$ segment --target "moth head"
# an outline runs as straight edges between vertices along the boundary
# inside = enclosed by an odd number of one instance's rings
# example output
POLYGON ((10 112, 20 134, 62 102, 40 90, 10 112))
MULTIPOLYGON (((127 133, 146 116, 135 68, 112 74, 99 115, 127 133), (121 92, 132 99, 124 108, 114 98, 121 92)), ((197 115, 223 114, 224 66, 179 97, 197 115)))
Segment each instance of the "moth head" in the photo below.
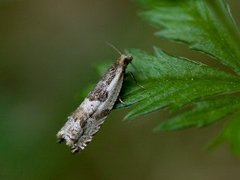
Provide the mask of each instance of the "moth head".
POLYGON ((131 62, 133 59, 133 57, 129 55, 126 55, 122 54, 119 59, 119 64, 125 66, 127 66, 130 62, 131 64, 131 62))

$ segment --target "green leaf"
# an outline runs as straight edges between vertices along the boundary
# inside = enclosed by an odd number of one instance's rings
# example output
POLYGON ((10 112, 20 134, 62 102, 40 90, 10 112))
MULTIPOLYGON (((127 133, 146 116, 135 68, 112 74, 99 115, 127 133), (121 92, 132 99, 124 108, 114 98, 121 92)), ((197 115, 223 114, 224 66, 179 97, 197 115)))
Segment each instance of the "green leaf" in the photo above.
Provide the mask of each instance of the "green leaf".
MULTIPOLYGON (((170 1, 161 1, 153 3, 155 1, 151 1, 148 3, 156 5, 151 9, 140 14, 145 18, 145 19, 159 28, 163 27, 155 35, 183 42, 189 44, 190 48, 209 54, 222 63, 232 68, 235 72, 240 73, 240 68, 239 33, 237 29, 225 2, 221 0, 190 0, 186 1, 177 1, 178 3, 170 1)), ((147 0, 144 4, 148 4, 147 0)))
POLYGON ((124 104, 118 103, 116 107, 130 106, 131 105, 136 104, 132 110, 128 113, 126 117, 131 119, 141 115, 149 113, 166 107, 175 110, 195 101, 198 101, 206 98, 212 96, 235 93, 240 91, 240 83, 239 78, 234 76, 210 67, 201 63, 191 61, 187 59, 171 56, 167 54, 159 49, 155 48, 156 56, 150 55, 145 52, 135 49, 129 50, 129 54, 133 55, 134 58, 132 68, 130 64, 129 71, 133 72, 138 84, 137 84, 132 80, 128 80, 124 81, 123 87, 120 95, 122 100, 124 101, 124 104))
POLYGON ((239 109, 240 105, 240 97, 232 96, 227 95, 229 96, 219 96, 213 99, 212 98, 194 103, 194 107, 187 111, 170 119, 169 120, 162 123, 157 127, 156 126, 155 130, 173 130, 185 128, 190 127, 202 127, 210 124, 235 112, 239 109))

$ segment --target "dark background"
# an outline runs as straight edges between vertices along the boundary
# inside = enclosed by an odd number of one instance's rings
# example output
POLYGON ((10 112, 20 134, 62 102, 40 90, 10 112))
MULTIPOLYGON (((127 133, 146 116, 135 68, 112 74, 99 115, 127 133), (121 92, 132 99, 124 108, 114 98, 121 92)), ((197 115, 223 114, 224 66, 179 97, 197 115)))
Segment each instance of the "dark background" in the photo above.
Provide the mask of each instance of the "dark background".
MULTIPOLYGON (((232 154, 226 144, 212 151, 208 151, 204 148, 220 131, 225 123, 219 123, 206 128, 164 133, 152 133, 153 127, 163 120, 164 113, 159 112, 148 115, 129 122, 122 122, 122 120, 128 109, 113 111, 91 144, 81 154, 72 155, 67 146, 57 144, 55 135, 65 122, 67 117, 81 102, 81 94, 89 84, 97 82, 99 78, 94 66, 99 63, 109 61, 114 62, 119 55, 104 42, 109 41, 121 50, 128 48, 139 48, 152 53, 152 45, 158 46, 173 54, 200 60, 208 60, 205 55, 188 50, 186 46, 157 38, 153 36, 154 29, 136 15, 140 8, 133 1, 125 0, 118 1, 104 0, 0 0, 0 179, 57 179, 110 180, 114 179, 181 180, 214 180, 239 179, 240 171, 240 163, 239 158, 232 154)), ((239 25, 240 17, 239 11, 240 5, 239 0, 229 0, 235 18, 239 25)))

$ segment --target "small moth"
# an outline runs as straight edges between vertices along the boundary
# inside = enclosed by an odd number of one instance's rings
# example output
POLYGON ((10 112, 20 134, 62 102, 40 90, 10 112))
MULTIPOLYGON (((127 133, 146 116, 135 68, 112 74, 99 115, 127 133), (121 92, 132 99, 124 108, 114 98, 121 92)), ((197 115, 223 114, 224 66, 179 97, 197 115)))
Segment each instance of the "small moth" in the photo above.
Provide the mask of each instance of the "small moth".
POLYGON ((59 139, 59 142, 66 141, 66 145, 70 146, 72 153, 78 152, 84 149, 98 131, 101 125, 105 120, 108 114, 109 114, 118 98, 121 89, 126 68, 133 58, 132 56, 122 54, 119 58, 107 71, 103 76, 94 89, 88 95, 76 110, 69 116, 67 121, 65 124, 57 134, 57 138, 59 139))

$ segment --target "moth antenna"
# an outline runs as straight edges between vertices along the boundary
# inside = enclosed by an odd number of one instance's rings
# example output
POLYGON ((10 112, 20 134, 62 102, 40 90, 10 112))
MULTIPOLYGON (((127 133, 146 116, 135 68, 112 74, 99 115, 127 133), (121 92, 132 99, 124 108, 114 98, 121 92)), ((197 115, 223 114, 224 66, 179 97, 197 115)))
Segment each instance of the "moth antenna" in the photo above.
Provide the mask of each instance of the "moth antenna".
POLYGON ((122 55, 123 53, 112 44, 106 41, 107 46, 108 45, 118 53, 118 54, 122 55))

